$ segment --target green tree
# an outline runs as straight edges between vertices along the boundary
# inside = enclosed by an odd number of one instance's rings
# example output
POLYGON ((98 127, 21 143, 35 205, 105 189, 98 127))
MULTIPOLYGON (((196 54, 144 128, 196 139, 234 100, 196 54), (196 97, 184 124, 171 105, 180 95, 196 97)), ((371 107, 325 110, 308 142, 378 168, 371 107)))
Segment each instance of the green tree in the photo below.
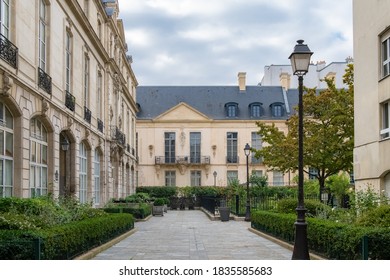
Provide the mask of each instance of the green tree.
MULTIPOLYGON (((325 181, 328 177, 343 171, 352 171, 354 138, 353 101, 353 65, 349 64, 346 70, 343 81, 348 87, 341 89, 337 89, 333 79, 326 79, 327 88, 318 92, 316 88, 310 89, 305 87, 305 94, 303 95, 304 137, 304 166, 313 168, 318 172, 314 176, 318 179, 321 193, 325 188, 325 181)), ((286 122, 288 129, 287 134, 279 130, 274 123, 270 124, 259 121, 256 123, 259 128, 258 132, 262 137, 263 142, 268 144, 258 150, 254 149, 255 157, 263 157, 264 163, 268 166, 270 170, 277 170, 285 173, 289 171, 296 171, 298 168, 298 108, 295 109, 297 113, 291 116, 286 122)))

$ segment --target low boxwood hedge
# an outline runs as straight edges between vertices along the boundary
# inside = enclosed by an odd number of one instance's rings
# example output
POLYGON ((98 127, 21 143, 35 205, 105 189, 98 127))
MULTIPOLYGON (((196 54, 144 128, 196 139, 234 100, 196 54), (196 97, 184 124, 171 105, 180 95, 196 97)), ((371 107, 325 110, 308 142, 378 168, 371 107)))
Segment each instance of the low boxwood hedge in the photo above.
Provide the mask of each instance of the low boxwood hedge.
POLYGON ((115 205, 115 204, 110 207, 107 207, 103 209, 105 212, 110 213, 128 213, 133 215, 135 219, 144 219, 150 215, 151 215, 152 209, 151 205, 147 203, 141 203, 128 207, 126 203, 122 204, 119 204, 115 205))
MULTIPOLYGON (((353 226, 355 225, 337 223, 337 222, 312 218, 306 218, 308 226, 307 230, 308 244, 311 251, 330 259, 356 260, 363 258, 362 251, 362 240, 365 235, 368 241, 368 258, 386 260, 390 259, 390 252, 388 249, 390 245, 390 231, 386 228, 353 226)), ((296 215, 263 211, 254 211, 251 216, 252 222, 251 227, 267 233, 288 242, 293 243, 295 234, 294 224, 296 220, 296 215)))
POLYGON ((93 218, 44 229, 26 231, 0 230, 0 259, 21 259, 25 260, 32 259, 62 260, 67 259, 71 259, 118 236, 134 227, 134 219, 132 215, 122 213, 93 218), (23 244, 30 244, 28 247, 23 244))

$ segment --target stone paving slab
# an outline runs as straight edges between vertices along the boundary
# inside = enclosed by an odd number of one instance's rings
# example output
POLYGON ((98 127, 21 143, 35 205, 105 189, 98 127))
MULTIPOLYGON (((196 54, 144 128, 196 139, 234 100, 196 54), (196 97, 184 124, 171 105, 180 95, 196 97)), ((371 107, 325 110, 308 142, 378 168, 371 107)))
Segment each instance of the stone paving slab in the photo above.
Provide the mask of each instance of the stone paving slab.
POLYGON ((292 255, 292 251, 284 247, 256 234, 249 230, 250 226, 250 222, 229 220, 228 222, 214 221, 210 220, 204 212, 197 210, 170 210, 162 216, 154 216, 144 222, 137 222, 135 225, 136 231, 126 238, 104 251, 96 255, 93 259, 100 260, 215 260, 290 260, 292 255))

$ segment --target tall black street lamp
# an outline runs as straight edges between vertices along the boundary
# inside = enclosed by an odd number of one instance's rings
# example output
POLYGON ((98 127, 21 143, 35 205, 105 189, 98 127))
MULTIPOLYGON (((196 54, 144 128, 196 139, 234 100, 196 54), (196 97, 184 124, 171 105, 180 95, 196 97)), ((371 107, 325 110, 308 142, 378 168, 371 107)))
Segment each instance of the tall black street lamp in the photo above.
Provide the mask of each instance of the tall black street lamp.
POLYGON ((247 193, 246 210, 245 221, 251 221, 250 206, 249 187, 249 169, 248 158, 251 152, 251 148, 248 143, 245 146, 244 151, 246 158, 246 171, 247 179, 246 183, 247 187, 247 193))
POLYGON ((299 100, 298 109, 299 125, 298 136, 299 140, 298 145, 299 150, 298 161, 298 205, 296 209, 297 213, 297 219, 295 223, 295 241, 292 259, 301 260, 310 260, 309 254, 307 236, 307 224, 305 218, 305 214, 306 210, 304 205, 303 174, 303 101, 303 77, 308 71, 308 70, 312 53, 306 44, 303 44, 304 40, 298 40, 293 52, 290 56, 293 74, 298 76, 299 86, 299 100))

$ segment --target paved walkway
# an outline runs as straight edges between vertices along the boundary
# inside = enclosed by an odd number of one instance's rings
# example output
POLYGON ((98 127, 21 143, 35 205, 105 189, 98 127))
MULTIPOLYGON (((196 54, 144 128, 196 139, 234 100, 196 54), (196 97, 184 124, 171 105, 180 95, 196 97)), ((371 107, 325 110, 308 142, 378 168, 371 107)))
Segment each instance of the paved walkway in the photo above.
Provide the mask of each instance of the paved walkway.
POLYGON ((250 222, 236 221, 231 220, 227 222, 215 221, 211 221, 206 214, 198 210, 170 210, 162 216, 155 216, 144 222, 138 222, 134 225, 136 229, 135 233, 124 239, 110 248, 100 253, 93 258, 96 260, 127 260, 131 259, 136 260, 257 260, 261 259, 274 260, 287 260, 291 259, 292 253, 291 251, 250 231, 249 232, 250 222))

